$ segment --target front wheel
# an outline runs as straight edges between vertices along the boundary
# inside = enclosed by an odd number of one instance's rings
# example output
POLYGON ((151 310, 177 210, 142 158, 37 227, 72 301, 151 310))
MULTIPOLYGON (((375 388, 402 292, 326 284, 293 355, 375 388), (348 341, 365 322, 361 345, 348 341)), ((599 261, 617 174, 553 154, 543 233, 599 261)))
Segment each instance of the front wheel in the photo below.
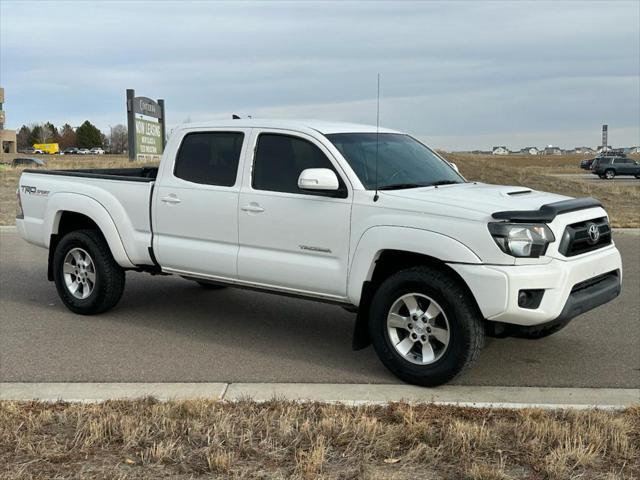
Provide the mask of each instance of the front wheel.
POLYGON ((612 180, 616 175, 615 171, 611 169, 607 169, 609 170, 606 170, 604 175, 607 180, 612 180))
POLYGON ((391 276, 378 288, 371 302, 369 325, 372 342, 381 361, 391 372, 406 382, 423 386, 436 386, 448 382, 474 362, 484 344, 484 330, 480 313, 470 295, 457 278, 447 272, 437 268, 422 266, 401 271, 391 276))
POLYGON ((60 298, 68 309, 78 314, 89 315, 105 312, 117 304, 123 293, 125 281, 125 272, 115 261, 106 242, 101 233, 95 230, 78 230, 65 235, 55 249, 53 261, 53 271, 55 284, 60 298))

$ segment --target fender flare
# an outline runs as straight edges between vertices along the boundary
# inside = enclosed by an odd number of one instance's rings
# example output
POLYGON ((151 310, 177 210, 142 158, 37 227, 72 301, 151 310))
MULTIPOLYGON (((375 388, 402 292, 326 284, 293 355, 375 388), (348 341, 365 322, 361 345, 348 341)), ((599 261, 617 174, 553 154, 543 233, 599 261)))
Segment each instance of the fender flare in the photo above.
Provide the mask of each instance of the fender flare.
POLYGON ((99 228, 105 239, 116 262, 123 268, 136 268, 128 256, 114 221, 102 204, 90 197, 82 194, 62 192, 51 196, 47 203, 47 210, 44 215, 45 221, 44 229, 45 235, 44 241, 46 248, 50 247, 51 235, 57 234, 61 217, 64 212, 72 212, 84 215, 92 220, 99 228))
POLYGON ((438 233, 427 230, 409 227, 391 226, 376 226, 368 229, 364 232, 357 244, 350 266, 347 290, 347 296, 354 305, 359 305, 364 284, 371 279, 376 266, 376 262, 382 252, 388 250, 404 251, 426 255, 448 263, 463 263, 480 264, 481 260, 471 249, 454 238, 438 233))

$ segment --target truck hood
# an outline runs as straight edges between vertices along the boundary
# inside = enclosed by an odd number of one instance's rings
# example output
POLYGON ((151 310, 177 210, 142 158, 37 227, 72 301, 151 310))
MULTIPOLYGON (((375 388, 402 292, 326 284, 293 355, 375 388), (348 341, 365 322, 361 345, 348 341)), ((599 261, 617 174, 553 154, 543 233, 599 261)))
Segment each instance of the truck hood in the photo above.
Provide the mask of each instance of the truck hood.
POLYGON ((507 210, 536 210, 545 204, 566 200, 570 197, 533 190, 526 187, 510 186, 502 186, 471 182, 467 183, 441 186, 387 191, 380 192, 381 196, 389 197, 390 203, 395 203, 394 207, 408 209, 417 209, 424 209, 423 201, 433 206, 442 205, 443 210, 455 209, 459 211, 456 216, 476 219, 485 218, 495 212, 507 210))

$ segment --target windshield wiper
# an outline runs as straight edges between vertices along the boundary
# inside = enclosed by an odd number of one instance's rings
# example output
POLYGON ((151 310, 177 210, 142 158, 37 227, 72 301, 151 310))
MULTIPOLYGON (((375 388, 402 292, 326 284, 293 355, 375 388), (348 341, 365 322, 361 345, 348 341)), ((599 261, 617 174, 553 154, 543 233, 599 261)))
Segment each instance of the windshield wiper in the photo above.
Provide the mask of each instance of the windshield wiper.
POLYGON ((423 183, 399 183, 397 184, 392 184, 379 187, 378 190, 386 190, 403 189, 416 188, 428 186, 432 185, 433 184, 423 183))
POLYGON ((436 186, 453 184, 464 183, 462 182, 461 182, 453 180, 442 180, 428 184, 430 186, 436 186))
POLYGON ((378 188, 378 190, 387 190, 404 189, 425 187, 445 185, 463 183, 458 181, 452 180, 439 180, 439 181, 427 183, 402 183, 386 185, 378 188))

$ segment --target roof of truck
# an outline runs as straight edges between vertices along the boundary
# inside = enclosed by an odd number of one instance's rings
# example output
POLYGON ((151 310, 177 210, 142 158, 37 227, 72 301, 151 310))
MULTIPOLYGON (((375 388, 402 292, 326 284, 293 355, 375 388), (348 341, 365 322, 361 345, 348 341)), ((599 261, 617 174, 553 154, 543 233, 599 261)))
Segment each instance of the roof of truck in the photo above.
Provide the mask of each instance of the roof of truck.
MULTIPOLYGON (((346 133, 376 132, 376 126, 362 124, 342 122, 335 122, 319 120, 303 120, 267 119, 254 119, 243 118, 239 119, 218 120, 206 122, 183 124, 177 128, 184 129, 219 128, 268 128, 296 130, 312 129, 323 134, 346 133)), ((379 133, 402 133, 395 130, 379 127, 379 133)))

